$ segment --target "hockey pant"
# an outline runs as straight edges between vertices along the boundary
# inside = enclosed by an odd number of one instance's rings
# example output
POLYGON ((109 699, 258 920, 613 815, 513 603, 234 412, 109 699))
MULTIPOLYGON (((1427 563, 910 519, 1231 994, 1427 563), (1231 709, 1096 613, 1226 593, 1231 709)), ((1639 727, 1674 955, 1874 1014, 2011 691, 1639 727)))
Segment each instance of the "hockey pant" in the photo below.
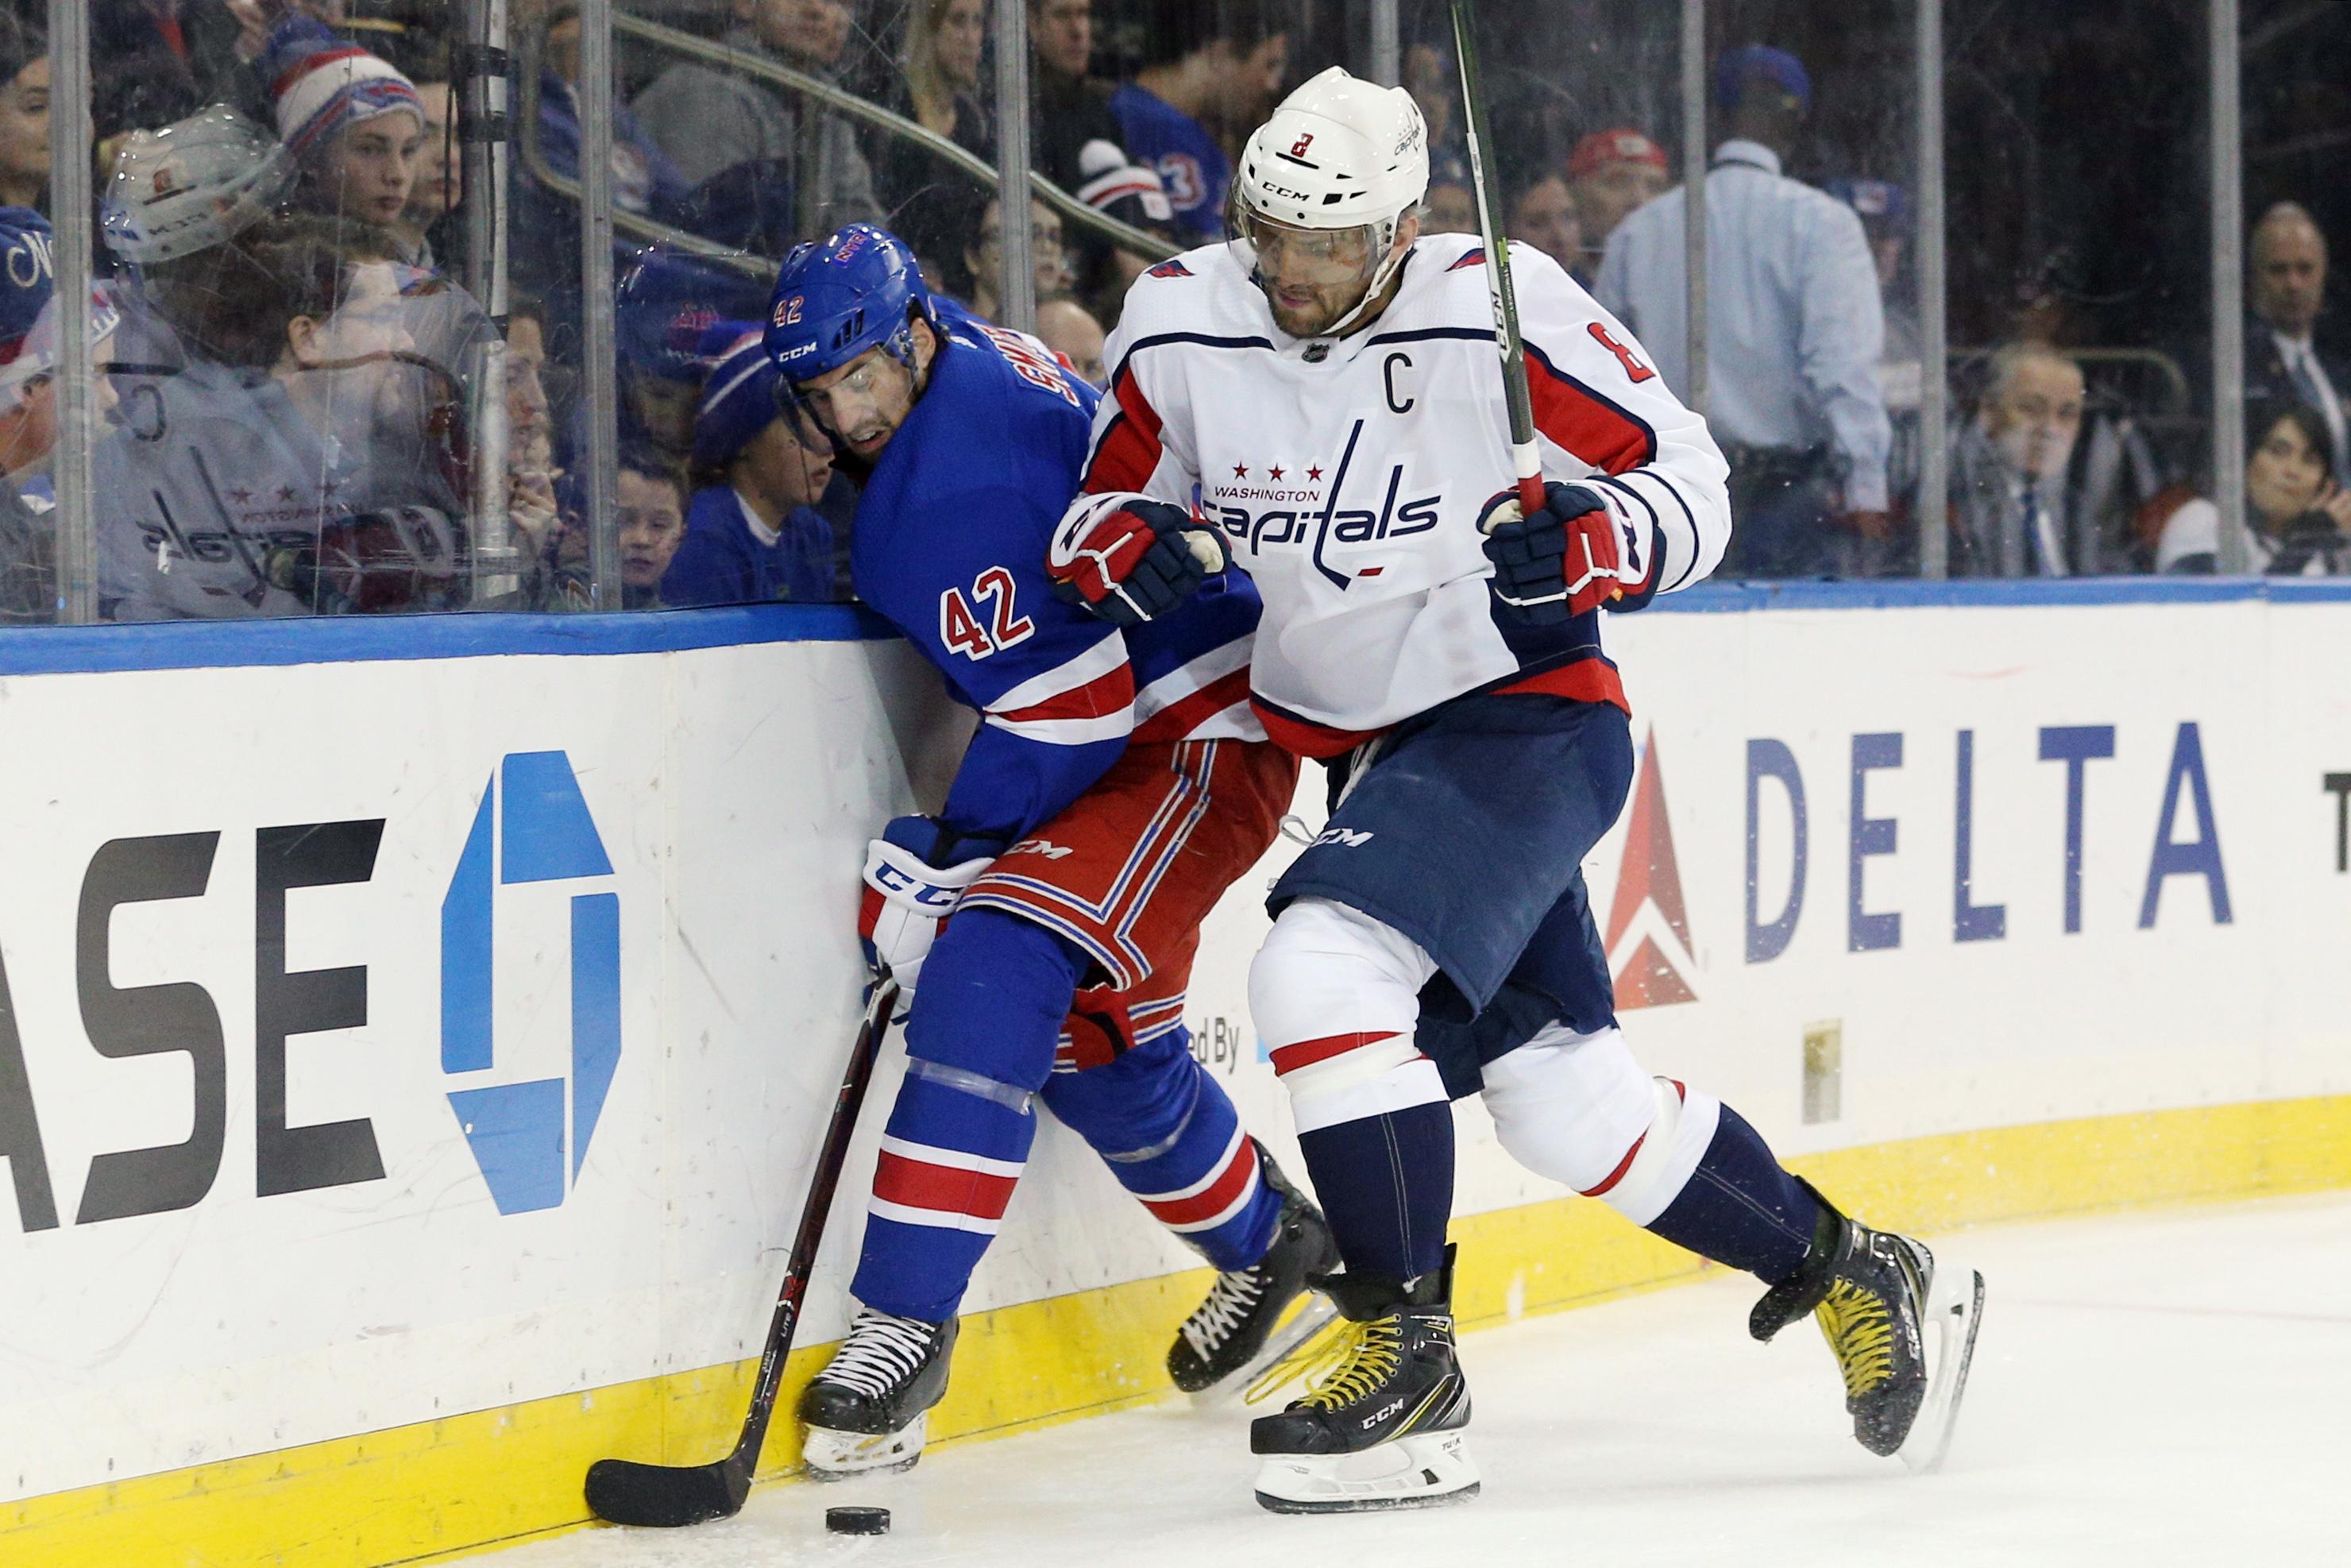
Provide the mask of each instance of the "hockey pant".
MULTIPOLYGON (((1418 946, 1385 924, 1330 900, 1305 897, 1286 906, 1251 968, 1251 1011, 1289 1092, 1309 1167, 1350 1270, 1407 1280, 1438 1266, 1451 1200, 1451 1117, 1439 1069, 1415 1043, 1422 990, 1437 967, 1418 946)), ((1555 1021, 1483 1066, 1481 1095, 1504 1148, 1529 1169, 1610 1205, 1635 1223, 1701 1255, 1776 1282, 1802 1266, 1816 1207, 1743 1118, 1711 1096, 1641 1070, 1614 1023, 1583 1033, 1555 1021)))
POLYGON ((1023 918, 989 908, 956 915, 928 957, 907 1025, 908 1070, 885 1128, 853 1293, 867 1307, 935 1323, 954 1315, 1029 1159, 1040 1101, 1103 1157, 1116 1179, 1159 1221, 1222 1271, 1250 1267, 1265 1253, 1278 1219, 1281 1198, 1260 1176, 1257 1153, 1227 1094, 1189 1053, 1180 989, 1171 996, 1076 989, 1087 956, 1068 941, 1023 918))

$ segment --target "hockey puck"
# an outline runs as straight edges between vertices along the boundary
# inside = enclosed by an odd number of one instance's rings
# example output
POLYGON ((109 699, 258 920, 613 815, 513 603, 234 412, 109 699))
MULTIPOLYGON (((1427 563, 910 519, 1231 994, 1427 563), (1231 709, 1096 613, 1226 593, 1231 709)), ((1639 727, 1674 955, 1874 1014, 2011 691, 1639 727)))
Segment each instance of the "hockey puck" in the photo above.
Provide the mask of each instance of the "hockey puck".
POLYGON ((855 1535, 879 1535, 888 1533, 891 1524, 891 1511, 886 1508, 865 1506, 837 1506, 828 1508, 825 1516, 826 1528, 831 1532, 855 1535))

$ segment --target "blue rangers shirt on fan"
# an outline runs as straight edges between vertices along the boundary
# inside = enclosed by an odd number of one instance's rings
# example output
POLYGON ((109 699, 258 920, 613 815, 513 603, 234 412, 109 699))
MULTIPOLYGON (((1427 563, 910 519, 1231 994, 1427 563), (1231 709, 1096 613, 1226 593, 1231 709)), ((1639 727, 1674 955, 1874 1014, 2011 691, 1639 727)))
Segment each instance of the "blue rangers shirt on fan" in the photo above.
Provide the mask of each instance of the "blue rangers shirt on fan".
POLYGON ((1224 210, 1232 165, 1220 146, 1197 120, 1142 87, 1130 82, 1116 90, 1109 103, 1130 158, 1157 171, 1178 225, 1203 241, 1213 242, 1224 238, 1224 210))
POLYGON ((1072 802, 1117 759, 1130 739, 1265 738, 1249 704, 1249 657, 1260 605, 1253 585, 1238 570, 1211 580, 1183 612, 1123 632, 1053 595, 1044 568, 1050 538, 1080 484, 1099 394, 1067 371, 1039 340, 992 325, 943 298, 934 304, 946 330, 926 388, 875 463, 862 493, 852 535, 852 570, 858 597, 890 621, 945 674, 954 695, 983 715, 939 819, 974 853, 992 852, 1023 837, 1072 802))

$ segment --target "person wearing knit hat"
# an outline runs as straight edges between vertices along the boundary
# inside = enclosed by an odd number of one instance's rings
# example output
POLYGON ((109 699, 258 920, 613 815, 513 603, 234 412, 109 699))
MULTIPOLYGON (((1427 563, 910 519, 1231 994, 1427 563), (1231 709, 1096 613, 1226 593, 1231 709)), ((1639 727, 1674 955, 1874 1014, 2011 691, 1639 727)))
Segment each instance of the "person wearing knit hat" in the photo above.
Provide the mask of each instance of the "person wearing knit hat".
POLYGON ((1587 276, 1597 274, 1608 237, 1627 215, 1667 190, 1671 176, 1666 153, 1655 141, 1636 129, 1621 127, 1585 135, 1573 149, 1567 167, 1569 186, 1576 205, 1587 276))
POLYGON ((276 26, 256 65, 269 87, 279 136, 303 170, 318 205, 328 212, 382 225, 398 222, 407 205, 423 142, 425 115, 418 92, 407 78, 387 62, 351 44, 312 17, 295 14, 276 26))
POLYGON ((685 534, 661 582, 662 601, 672 606, 745 603, 779 600, 823 602, 834 598, 834 535, 830 522, 813 508, 831 478, 833 460, 830 443, 803 441, 798 419, 778 402, 778 373, 762 348, 760 322, 732 321, 716 324, 703 339, 712 362, 695 423, 694 455, 696 476, 705 483, 690 503, 685 534))

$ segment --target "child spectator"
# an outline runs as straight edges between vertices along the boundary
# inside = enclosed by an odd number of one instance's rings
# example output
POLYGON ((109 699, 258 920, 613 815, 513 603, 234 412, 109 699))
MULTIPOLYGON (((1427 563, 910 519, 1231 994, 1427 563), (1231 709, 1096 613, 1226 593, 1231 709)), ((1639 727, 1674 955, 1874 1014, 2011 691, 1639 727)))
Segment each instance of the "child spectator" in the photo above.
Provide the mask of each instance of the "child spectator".
POLYGON ((0 205, 33 209, 43 208, 49 173, 49 110, 50 68, 45 34, 35 25, 10 13, 0 13, 0 205))
POLYGON ((277 24, 256 64, 271 88, 278 134, 300 167, 315 208, 384 226, 399 222, 406 209, 424 138, 425 112, 413 83, 391 65, 340 37, 319 21, 297 14, 277 24))
POLYGON ((1573 274, 1581 264, 1582 243, 1580 219, 1573 199, 1564 181, 1555 172, 1539 172, 1520 186, 1510 203, 1508 223, 1510 238, 1534 246, 1573 274))
POLYGON ((761 329, 758 323, 726 323, 713 332, 712 346, 717 350, 695 427, 695 465, 703 486, 693 497, 684 537, 661 583, 661 599, 670 606, 729 604, 783 600, 820 602, 833 599, 834 535, 831 524, 812 508, 830 481, 833 460, 830 444, 804 442, 799 418, 779 407, 778 373, 761 347, 761 329))
POLYGON ((622 606, 627 611, 662 608, 661 588, 664 577, 684 536, 687 482, 683 469, 665 455, 640 450, 622 454, 617 475, 616 516, 622 581, 622 606))
POLYGON ((1629 214, 1663 193, 1669 184, 1668 162, 1664 150, 1647 135, 1628 126, 1590 133, 1573 148, 1568 166, 1568 183, 1577 206, 1583 254, 1580 267, 1570 270, 1589 288, 1598 273, 1609 237, 1629 214))

